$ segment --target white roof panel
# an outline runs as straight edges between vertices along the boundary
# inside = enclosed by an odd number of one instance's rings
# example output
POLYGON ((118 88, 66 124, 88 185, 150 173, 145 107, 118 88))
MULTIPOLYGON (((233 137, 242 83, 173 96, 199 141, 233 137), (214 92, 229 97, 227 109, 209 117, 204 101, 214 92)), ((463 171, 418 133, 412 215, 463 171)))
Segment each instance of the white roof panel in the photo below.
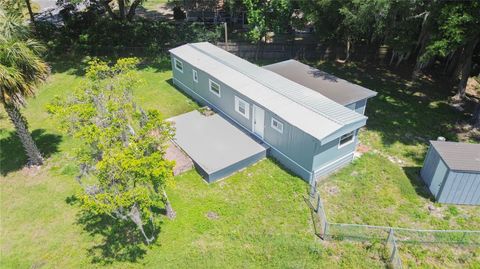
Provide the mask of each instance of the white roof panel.
POLYGON ((205 72, 261 105, 292 125, 320 140, 324 138, 348 124, 364 120, 367 118, 329 99, 318 93, 268 70, 262 68, 221 49, 209 43, 204 42, 184 45, 170 50, 171 53, 181 58, 197 68, 205 72))

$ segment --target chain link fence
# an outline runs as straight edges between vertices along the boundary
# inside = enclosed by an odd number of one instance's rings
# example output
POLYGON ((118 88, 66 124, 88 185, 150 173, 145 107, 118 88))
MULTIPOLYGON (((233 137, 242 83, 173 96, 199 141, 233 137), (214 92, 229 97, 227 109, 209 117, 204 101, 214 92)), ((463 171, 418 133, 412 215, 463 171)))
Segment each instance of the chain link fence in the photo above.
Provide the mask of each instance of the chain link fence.
POLYGON ((318 191, 311 191, 310 197, 306 198, 307 203, 311 209, 316 234, 324 240, 345 240, 368 241, 384 241, 388 256, 387 261, 393 269, 402 268, 402 263, 397 243, 440 244, 471 245, 480 245, 480 231, 460 230, 427 230, 403 228, 357 224, 349 224, 329 222, 327 218, 321 197, 318 191))

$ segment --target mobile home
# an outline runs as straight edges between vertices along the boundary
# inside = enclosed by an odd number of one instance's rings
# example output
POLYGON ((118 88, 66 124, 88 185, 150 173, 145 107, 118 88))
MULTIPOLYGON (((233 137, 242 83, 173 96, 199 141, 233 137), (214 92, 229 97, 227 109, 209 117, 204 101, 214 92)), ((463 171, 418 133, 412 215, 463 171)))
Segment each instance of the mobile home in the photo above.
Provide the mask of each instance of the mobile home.
MULTIPOLYGON (((173 83, 198 102, 208 106, 245 131, 251 134, 269 146, 268 154, 308 182, 325 175, 349 163, 353 158, 358 139, 357 138, 358 130, 366 124, 367 117, 363 115, 364 107, 358 110, 343 105, 312 89, 270 70, 255 65, 209 43, 204 42, 184 45, 170 50, 173 74, 173 83)), ((361 103, 366 106, 366 99, 376 94, 366 89, 366 94, 362 95, 361 103)), ((340 83, 332 81, 332 87, 340 83)))

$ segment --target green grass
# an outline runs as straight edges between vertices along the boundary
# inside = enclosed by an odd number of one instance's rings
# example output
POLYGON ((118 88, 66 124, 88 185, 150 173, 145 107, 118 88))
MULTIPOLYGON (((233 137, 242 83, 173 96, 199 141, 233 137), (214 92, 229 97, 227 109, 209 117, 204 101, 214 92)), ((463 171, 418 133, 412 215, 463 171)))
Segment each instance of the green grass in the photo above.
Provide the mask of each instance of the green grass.
MULTIPOLYGON (((350 64, 344 65, 320 62, 319 67, 340 77, 347 79, 378 92, 378 96, 369 101, 366 113, 369 117, 366 128, 360 133, 360 141, 368 152, 349 166, 322 182, 320 188, 329 220, 333 222, 366 224, 424 229, 465 229, 480 230, 480 206, 443 205, 435 202, 419 176, 419 172, 428 147, 428 140, 434 140, 439 136, 444 136, 453 141, 459 140, 454 128, 456 122, 468 119, 468 115, 453 110, 446 102, 447 98, 453 95, 446 81, 422 79, 414 83, 410 82, 410 74, 394 73, 385 68, 368 66, 360 64, 350 64)), ((406 245, 402 247, 404 262, 410 267, 418 266, 424 268, 445 266, 450 267, 480 266, 479 248, 470 248, 458 250, 458 256, 454 246, 416 246, 406 245), (447 253, 443 257, 440 253, 447 253)))
MULTIPOLYGON (((0 268, 83 268, 87 267, 134 268, 210 267, 214 268, 239 267, 258 268, 269 267, 310 268, 341 267, 380 268, 385 266, 382 245, 377 243, 333 242, 321 242, 313 233, 310 215, 302 197, 306 192, 306 183, 284 170, 271 160, 267 159, 218 183, 207 185, 194 170, 176 178, 176 184, 167 191, 178 217, 173 221, 165 219, 157 240, 153 246, 127 245, 121 243, 125 237, 122 231, 81 215, 73 196, 81 190, 74 178, 77 172, 73 159, 73 153, 79 142, 60 134, 55 123, 45 111, 45 105, 55 96, 65 96, 73 89, 81 84, 85 61, 77 59, 54 62, 51 79, 40 90, 36 98, 29 100, 28 108, 23 110, 41 150, 49 155, 46 164, 38 170, 21 169, 26 160, 21 147, 4 112, 0 110, 0 155, 2 166, 0 210, 1 214, 0 268), (206 216, 211 211, 219 217, 213 220, 206 216)), ((144 64, 139 71, 145 82, 134 92, 137 102, 146 108, 158 108, 167 118, 199 107, 170 84, 171 73, 168 64, 144 64)))
POLYGON ((142 6, 146 9, 149 10, 156 10, 159 5, 164 4, 171 2, 172 1, 166 0, 148 0, 144 2, 142 6))
MULTIPOLYGON (((385 253, 381 242, 367 243, 331 241, 323 242, 314 235, 310 213, 302 198, 306 191, 306 184, 295 176, 287 172, 270 159, 262 161, 218 183, 207 185, 194 170, 176 178, 176 184, 167 191, 177 214, 176 220, 164 220, 156 243, 150 247, 122 244, 123 231, 82 215, 73 197, 80 189, 74 178, 77 171, 72 155, 79 142, 59 133, 56 122, 50 120, 44 106, 56 95, 65 96, 82 82, 83 70, 86 61, 81 59, 54 61, 52 75, 34 99, 29 100, 28 108, 23 111, 29 122, 35 140, 49 160, 40 170, 21 169, 27 160, 4 112, 0 110, 0 149, 1 172, 0 223, 0 268, 80 268, 89 267, 132 268, 170 268, 174 267, 251 268, 384 268, 385 253), (209 212, 219 218, 206 217, 209 212)), ((359 65, 340 65, 321 63, 321 68, 378 91, 380 95, 369 102, 367 113, 369 117, 368 128, 361 132, 360 141, 370 148, 370 152, 328 179, 321 187, 330 221, 428 228, 456 228, 479 229, 479 207, 444 206, 432 202, 418 179, 418 171, 427 147, 427 140, 442 135, 454 140, 453 123, 466 117, 449 108, 443 100, 450 93, 438 91, 438 84, 424 81, 410 87, 406 78, 381 68, 373 69, 359 65), (430 214, 426 204, 433 204, 439 211, 435 214, 430 214)), ((134 93, 137 102, 145 108, 157 108, 166 118, 198 108, 197 104, 172 87, 169 62, 143 64, 139 70, 144 82, 134 93)), ((447 245, 441 247, 401 245, 401 255, 407 267, 480 267, 478 250, 453 248, 447 245)))

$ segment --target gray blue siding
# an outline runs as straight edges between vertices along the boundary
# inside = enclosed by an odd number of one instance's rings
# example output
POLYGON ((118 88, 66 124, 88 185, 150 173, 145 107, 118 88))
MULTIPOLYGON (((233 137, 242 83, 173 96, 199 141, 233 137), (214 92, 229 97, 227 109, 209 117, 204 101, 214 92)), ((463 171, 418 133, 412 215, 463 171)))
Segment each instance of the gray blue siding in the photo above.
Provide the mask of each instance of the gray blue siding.
POLYGON ((349 144, 339 148, 339 138, 332 141, 322 146, 317 147, 314 154, 312 170, 315 172, 315 177, 319 177, 324 176, 349 163, 353 158, 353 154, 356 148, 358 141, 358 129, 355 133, 354 141, 349 144))
POLYGON ((473 205, 480 205, 480 173, 465 172, 459 171, 449 171, 447 176, 443 185, 440 189, 437 198, 438 201, 442 203, 460 204, 473 205))
POLYGON ((428 151, 422 168, 420 173, 423 180, 430 191, 437 201, 441 203, 476 205, 480 205, 480 174, 472 171, 461 171, 451 170, 445 163, 435 149, 431 146, 428 151))
POLYGON ((351 109, 358 113, 363 115, 365 112, 367 101, 367 99, 363 99, 356 102, 355 102, 344 106, 351 109))

